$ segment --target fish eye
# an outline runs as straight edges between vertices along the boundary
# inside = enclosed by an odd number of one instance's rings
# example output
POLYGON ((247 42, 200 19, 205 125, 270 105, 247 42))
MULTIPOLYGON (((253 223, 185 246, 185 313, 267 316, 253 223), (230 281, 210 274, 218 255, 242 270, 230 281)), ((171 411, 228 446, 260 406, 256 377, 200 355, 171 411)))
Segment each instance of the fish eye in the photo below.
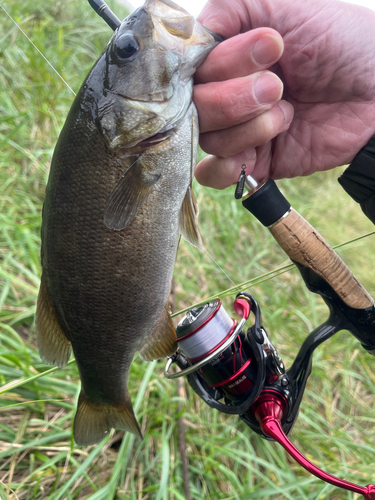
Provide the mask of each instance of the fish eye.
POLYGON ((129 34, 125 34, 118 39, 116 43, 116 53, 120 59, 127 59, 133 55, 137 52, 139 48, 139 44, 134 36, 129 34))

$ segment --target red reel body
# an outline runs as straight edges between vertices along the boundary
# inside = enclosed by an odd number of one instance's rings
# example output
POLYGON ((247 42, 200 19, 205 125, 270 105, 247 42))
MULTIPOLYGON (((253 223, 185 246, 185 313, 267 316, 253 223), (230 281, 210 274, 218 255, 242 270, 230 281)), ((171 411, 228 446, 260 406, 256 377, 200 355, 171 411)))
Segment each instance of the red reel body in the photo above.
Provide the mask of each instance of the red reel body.
POLYGON ((296 420, 307 380, 311 372, 312 354, 315 348, 345 326, 345 319, 339 309, 330 303, 330 319, 311 333, 304 342, 291 368, 287 372, 278 353, 268 338, 266 331, 262 326, 260 309, 254 297, 247 293, 240 293, 234 303, 234 309, 243 318, 240 324, 229 316, 218 299, 204 305, 191 309, 179 323, 176 330, 180 349, 167 365, 166 376, 171 379, 186 374, 190 385, 205 402, 214 408, 226 413, 239 414, 242 420, 256 432, 266 439, 276 440, 302 466, 317 477, 338 487, 362 494, 366 500, 375 500, 375 485, 362 487, 335 477, 318 468, 303 456, 290 441, 287 436, 296 420), (241 327, 250 315, 250 310, 254 313, 255 323, 245 332, 241 327), (171 376, 168 370, 172 362, 176 362, 182 371, 171 376))

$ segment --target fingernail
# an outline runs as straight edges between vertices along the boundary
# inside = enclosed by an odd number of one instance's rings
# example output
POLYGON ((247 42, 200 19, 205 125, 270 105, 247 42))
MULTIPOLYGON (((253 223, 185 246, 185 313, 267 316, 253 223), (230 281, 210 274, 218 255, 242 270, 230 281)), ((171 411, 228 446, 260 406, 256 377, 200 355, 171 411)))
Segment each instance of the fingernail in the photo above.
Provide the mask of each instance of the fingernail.
POLYGON ((294 109, 292 105, 289 102, 285 101, 279 101, 278 106, 282 112, 284 116, 284 120, 286 125, 290 124, 293 118, 294 114, 294 109))
POLYGON ((254 160, 256 157, 256 150, 255 148, 252 148, 245 150, 244 153, 247 161, 254 160))
POLYGON ((270 34, 266 34, 259 38, 255 44, 252 49, 252 57, 255 63, 262 66, 267 65, 274 63, 281 57, 283 50, 283 45, 282 40, 270 34))
POLYGON ((283 89, 282 84, 280 80, 277 76, 270 72, 266 72, 261 75, 255 82, 254 90, 255 96, 259 103, 264 104, 270 104, 281 98, 282 93, 283 89))

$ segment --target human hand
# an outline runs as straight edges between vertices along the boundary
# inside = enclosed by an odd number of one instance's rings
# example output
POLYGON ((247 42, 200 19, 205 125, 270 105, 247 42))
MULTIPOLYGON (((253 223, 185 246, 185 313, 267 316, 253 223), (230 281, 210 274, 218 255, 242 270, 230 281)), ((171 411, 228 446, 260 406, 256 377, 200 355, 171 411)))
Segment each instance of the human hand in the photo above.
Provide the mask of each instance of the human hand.
POLYGON ((201 184, 221 189, 237 182, 242 163, 246 163, 248 172, 258 180, 299 176, 349 163, 375 132, 375 63, 373 35, 375 28, 375 11, 334 0, 316 0, 308 3, 302 0, 209 0, 198 19, 203 25, 227 38, 207 58, 197 72, 194 99, 200 119, 200 143, 203 150, 211 154, 198 164, 195 176, 201 184), (256 98, 256 91, 262 91, 262 98, 256 98), (283 100, 280 99, 284 87, 283 100))

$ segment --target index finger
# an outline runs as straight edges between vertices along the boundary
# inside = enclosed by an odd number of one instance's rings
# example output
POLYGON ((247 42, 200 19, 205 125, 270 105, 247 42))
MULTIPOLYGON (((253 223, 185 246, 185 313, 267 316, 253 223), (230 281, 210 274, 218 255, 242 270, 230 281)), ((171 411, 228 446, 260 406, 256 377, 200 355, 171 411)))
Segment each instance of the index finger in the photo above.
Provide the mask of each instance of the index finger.
POLYGON ((281 35, 276 31, 270 28, 259 28, 233 37, 220 43, 208 56, 204 62, 197 70, 195 74, 195 83, 205 83, 215 81, 222 81, 239 77, 243 77, 262 70, 268 68, 279 60, 284 50, 284 45, 281 35))

